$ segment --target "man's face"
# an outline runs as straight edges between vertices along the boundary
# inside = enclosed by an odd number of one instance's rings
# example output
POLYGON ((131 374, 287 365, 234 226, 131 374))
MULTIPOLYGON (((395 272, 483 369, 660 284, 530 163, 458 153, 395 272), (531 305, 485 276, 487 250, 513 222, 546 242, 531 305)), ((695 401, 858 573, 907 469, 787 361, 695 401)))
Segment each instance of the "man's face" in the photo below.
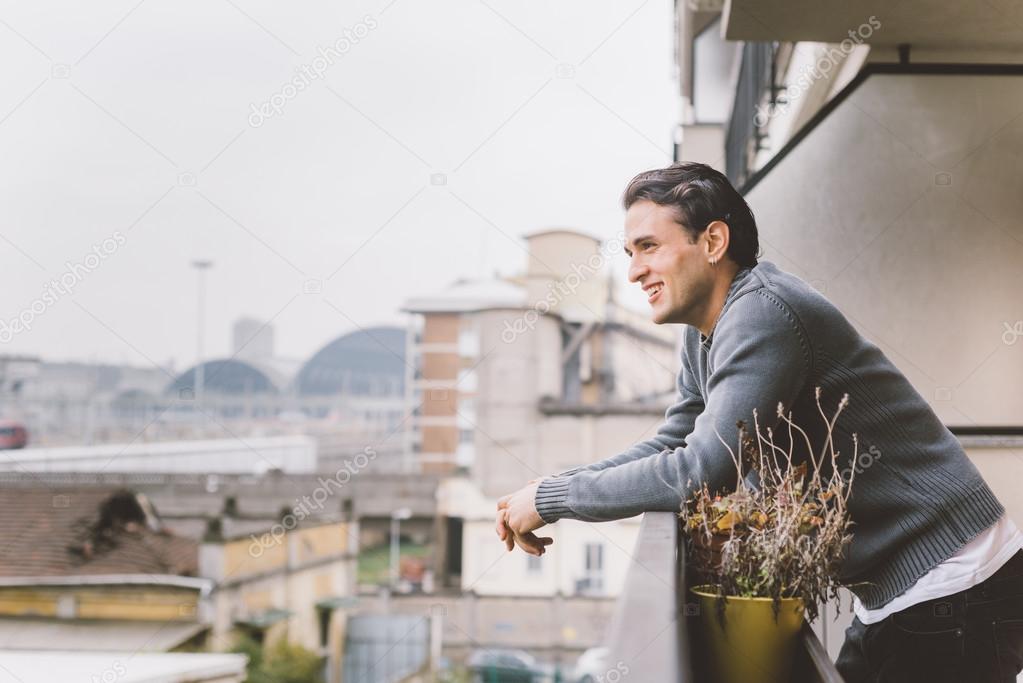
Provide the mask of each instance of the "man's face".
POLYGON ((677 222, 673 208, 656 204, 648 200, 639 200, 628 209, 625 219, 625 252, 631 257, 628 280, 640 284, 652 309, 652 319, 656 324, 673 323, 697 325, 702 320, 714 282, 714 272, 708 261, 704 235, 692 243, 686 230, 677 222))

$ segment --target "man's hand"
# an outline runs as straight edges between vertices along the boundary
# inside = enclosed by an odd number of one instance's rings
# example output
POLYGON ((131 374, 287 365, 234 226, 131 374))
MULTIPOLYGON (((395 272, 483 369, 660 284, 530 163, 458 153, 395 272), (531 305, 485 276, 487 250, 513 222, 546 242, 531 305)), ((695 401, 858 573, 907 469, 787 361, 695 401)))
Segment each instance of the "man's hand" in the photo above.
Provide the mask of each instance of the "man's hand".
MULTIPOLYGON (((507 544, 507 551, 511 551, 515 546, 514 536, 507 525, 506 516, 506 508, 502 508, 498 505, 496 529, 498 537, 507 544)), ((533 479, 529 480, 528 484, 539 483, 544 477, 538 477, 533 479)))
POLYGON ((497 505, 497 534, 506 544, 509 551, 517 544, 522 550, 531 555, 540 556, 545 552, 546 546, 554 542, 552 537, 538 537, 532 532, 545 524, 536 511, 534 500, 540 479, 534 479, 525 487, 500 499, 497 505))

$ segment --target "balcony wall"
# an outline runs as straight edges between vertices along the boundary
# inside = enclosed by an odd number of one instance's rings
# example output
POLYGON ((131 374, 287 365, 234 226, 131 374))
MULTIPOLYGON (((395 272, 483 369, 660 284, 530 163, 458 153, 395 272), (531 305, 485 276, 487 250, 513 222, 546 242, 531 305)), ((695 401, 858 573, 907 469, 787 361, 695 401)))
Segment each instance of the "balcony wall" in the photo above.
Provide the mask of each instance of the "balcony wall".
MULTIPOLYGON (((695 659, 700 652, 689 644, 697 623, 693 603, 687 599, 685 583, 685 555, 677 514, 664 512, 648 513, 644 514, 622 595, 617 602, 605 642, 608 649, 606 680, 616 680, 612 671, 629 680, 687 682, 700 680, 693 674, 700 669, 695 659)), ((807 626, 802 631, 792 678, 793 683, 843 683, 814 630, 807 626)))

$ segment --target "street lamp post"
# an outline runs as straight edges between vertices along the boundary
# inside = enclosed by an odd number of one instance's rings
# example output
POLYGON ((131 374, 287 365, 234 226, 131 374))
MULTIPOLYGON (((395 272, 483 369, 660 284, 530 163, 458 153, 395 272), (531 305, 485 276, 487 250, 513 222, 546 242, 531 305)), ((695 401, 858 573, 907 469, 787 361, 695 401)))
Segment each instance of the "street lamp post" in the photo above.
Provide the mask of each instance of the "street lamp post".
POLYGON ((195 377, 194 398, 197 411, 201 410, 204 385, 203 347, 204 335, 205 276, 205 272, 214 264, 209 260, 193 260, 191 265, 198 271, 197 318, 197 357, 195 377))

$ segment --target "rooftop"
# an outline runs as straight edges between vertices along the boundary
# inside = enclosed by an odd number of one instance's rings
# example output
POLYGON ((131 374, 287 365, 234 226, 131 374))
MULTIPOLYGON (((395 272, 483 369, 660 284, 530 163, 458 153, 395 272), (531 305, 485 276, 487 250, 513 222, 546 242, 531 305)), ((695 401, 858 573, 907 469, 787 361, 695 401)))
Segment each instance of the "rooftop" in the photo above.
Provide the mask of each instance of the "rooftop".
POLYGON ((110 488, 39 488, 0 488, 0 537, 6 539, 0 551, 0 577, 44 577, 86 575, 115 575, 135 574, 196 576, 198 569, 198 546, 197 541, 173 535, 165 530, 145 496, 124 489, 110 488))

